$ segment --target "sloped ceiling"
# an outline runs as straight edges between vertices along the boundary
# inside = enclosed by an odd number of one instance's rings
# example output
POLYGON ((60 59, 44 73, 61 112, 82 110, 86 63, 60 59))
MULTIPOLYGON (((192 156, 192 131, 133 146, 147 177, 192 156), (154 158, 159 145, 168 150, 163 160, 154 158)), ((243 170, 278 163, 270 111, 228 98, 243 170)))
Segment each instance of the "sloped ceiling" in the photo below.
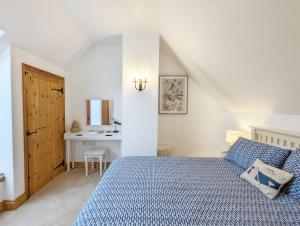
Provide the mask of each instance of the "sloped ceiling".
POLYGON ((300 1, 294 0, 234 0, 218 1, 190 0, 188 5, 185 1, 173 0, 171 5, 164 1, 162 9, 160 32, 162 36, 187 67, 194 78, 214 97, 227 108, 233 111, 239 111, 260 113, 265 112, 271 113, 294 114, 300 114, 300 104, 297 103, 297 99, 300 95, 299 85, 300 81, 300 1))
POLYGON ((300 105, 297 100, 300 95, 300 25, 300 0, 159 0, 45 0, 41 1, 35 0, 0 0, 0 29, 4 29, 7 33, 0 41, 0 47, 8 43, 15 45, 49 60, 63 67, 67 66, 81 49, 96 40, 118 34, 133 32, 146 32, 151 31, 160 33, 164 43, 170 47, 181 61, 190 74, 204 90, 227 109, 232 111, 262 113, 300 114, 300 105))
POLYGON ((88 39, 88 37, 66 12, 57 4, 52 0, 45 0, 41 1, 37 0, 0 0, 0 28, 7 32, 4 37, 0 39, 0 47, 8 43, 12 44, 25 50, 51 61, 61 67, 67 64, 81 47, 88 39))

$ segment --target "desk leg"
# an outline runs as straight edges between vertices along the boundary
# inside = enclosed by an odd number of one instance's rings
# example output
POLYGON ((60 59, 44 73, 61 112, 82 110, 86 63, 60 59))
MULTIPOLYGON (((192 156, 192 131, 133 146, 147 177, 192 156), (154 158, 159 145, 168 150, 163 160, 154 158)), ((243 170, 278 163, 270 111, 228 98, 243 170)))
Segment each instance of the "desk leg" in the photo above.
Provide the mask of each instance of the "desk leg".
POLYGON ((99 161, 100 175, 101 177, 102 175, 102 166, 103 168, 102 162, 103 160, 101 156, 99 159, 99 161))
POLYGON ((66 140, 65 144, 66 142, 66 160, 67 168, 67 172, 70 172, 70 156, 71 142, 70 140, 66 140))
POLYGON ((75 166, 75 141, 73 141, 72 144, 72 167, 74 170, 75 166))
POLYGON ((104 156, 105 161, 104 165, 105 163, 104 168, 105 172, 107 168, 107 165, 108 157, 106 153, 104 156))

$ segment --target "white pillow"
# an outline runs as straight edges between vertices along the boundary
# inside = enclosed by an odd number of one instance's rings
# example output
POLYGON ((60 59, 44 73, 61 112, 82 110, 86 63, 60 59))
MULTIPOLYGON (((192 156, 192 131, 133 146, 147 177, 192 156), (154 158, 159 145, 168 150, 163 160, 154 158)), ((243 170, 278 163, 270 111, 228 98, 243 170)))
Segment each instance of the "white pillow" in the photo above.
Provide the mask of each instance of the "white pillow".
POLYGON ((281 189, 284 185, 286 183, 292 179, 293 175, 293 174, 266 164, 260 160, 256 159, 252 166, 249 167, 240 177, 246 180, 256 187, 268 197, 268 198, 273 199, 278 195, 281 189))

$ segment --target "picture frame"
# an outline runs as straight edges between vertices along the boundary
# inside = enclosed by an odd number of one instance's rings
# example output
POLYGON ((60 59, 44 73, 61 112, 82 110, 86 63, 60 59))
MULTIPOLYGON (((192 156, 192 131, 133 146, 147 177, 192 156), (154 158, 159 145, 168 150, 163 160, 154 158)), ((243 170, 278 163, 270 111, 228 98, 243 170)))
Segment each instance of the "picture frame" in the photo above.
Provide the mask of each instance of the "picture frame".
POLYGON ((159 78, 159 114, 187 114, 188 112, 188 76, 186 75, 160 75, 159 78))

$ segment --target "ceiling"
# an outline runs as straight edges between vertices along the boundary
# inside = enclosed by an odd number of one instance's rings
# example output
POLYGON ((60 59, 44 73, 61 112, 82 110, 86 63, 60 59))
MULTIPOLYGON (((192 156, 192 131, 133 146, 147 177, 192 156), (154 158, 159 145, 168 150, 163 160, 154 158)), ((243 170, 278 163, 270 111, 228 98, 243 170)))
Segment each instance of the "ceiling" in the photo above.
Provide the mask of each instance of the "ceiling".
POLYGON ((294 114, 300 114, 300 105, 297 100, 300 95, 299 85, 300 81, 300 0, 155 0, 39 0, 0 0, 0 28, 7 32, 0 40, 0 47, 9 43, 51 61, 61 67, 66 68, 80 51, 94 41, 118 34, 134 32, 156 32, 160 34, 164 42, 180 60, 194 80, 210 95, 227 109, 236 112, 294 114))

